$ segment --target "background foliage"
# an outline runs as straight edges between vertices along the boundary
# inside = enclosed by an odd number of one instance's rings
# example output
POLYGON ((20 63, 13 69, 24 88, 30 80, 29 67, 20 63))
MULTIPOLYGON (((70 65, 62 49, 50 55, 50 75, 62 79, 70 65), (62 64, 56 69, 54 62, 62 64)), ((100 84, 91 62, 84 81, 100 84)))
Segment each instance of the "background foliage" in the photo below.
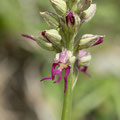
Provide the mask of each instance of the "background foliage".
MULTIPOLYGON (((53 84, 51 80, 41 83, 39 81, 42 77, 50 75, 51 64, 54 57, 54 53, 41 49, 37 44, 32 41, 22 38, 21 35, 22 33, 31 34, 39 32, 45 29, 49 29, 39 14, 40 11, 53 11, 51 6, 49 0, 0 0, 0 119, 3 120, 54 120, 60 120, 63 98, 63 81, 59 84, 53 84)), ((100 34, 106 35, 105 42, 101 45, 96 47, 90 48, 92 55, 92 59, 91 64, 88 71, 93 77, 89 78, 80 72, 79 81, 78 79, 77 85, 74 91, 73 110, 73 120, 120 120, 120 66, 120 39, 120 23, 119 25, 120 17, 119 13, 120 9, 120 1, 116 0, 94 0, 97 4, 97 11, 95 16, 89 23, 85 23, 81 28, 78 38, 85 33, 100 34)))

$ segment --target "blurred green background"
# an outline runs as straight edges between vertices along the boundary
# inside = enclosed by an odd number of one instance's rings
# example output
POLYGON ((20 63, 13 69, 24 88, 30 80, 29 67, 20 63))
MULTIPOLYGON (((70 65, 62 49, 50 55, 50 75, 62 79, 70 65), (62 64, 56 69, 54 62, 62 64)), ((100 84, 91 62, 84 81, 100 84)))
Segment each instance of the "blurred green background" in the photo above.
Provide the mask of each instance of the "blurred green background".
MULTIPOLYGON (((28 40, 21 37, 21 34, 32 34, 37 33, 45 29, 49 29, 39 14, 40 11, 54 11, 50 4, 49 0, 0 0, 0 120, 60 120, 61 112, 62 108, 63 98, 64 85, 63 80, 58 84, 53 84, 51 80, 40 83, 40 79, 47 76, 50 76, 51 65, 55 54, 48 51, 42 49, 33 41, 28 40)), ((86 33, 99 34, 106 35, 104 43, 99 46, 94 47, 89 49, 92 55, 92 59, 91 64, 88 71, 93 77, 89 78, 82 73, 80 73, 78 81, 76 87, 74 91, 73 100, 73 105, 72 120, 120 120, 120 52, 120 22, 120 1, 116 0, 94 0, 93 2, 97 3, 97 11, 93 19, 89 22, 84 24, 81 28, 78 37, 86 33)))

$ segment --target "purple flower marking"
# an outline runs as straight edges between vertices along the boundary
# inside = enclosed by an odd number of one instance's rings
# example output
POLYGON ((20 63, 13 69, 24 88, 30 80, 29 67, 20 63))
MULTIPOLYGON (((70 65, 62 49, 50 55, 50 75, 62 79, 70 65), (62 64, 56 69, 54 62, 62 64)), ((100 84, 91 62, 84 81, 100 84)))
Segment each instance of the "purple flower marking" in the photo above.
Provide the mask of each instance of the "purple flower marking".
POLYGON ((69 65, 66 69, 66 72, 64 76, 65 87, 64 92, 65 93, 67 89, 67 76, 68 76, 70 72, 70 68, 69 65))
POLYGON ((59 63, 53 63, 51 73, 52 76, 51 77, 47 77, 40 80, 40 81, 44 81, 45 80, 50 79, 54 80, 55 78, 55 74, 54 73, 55 69, 58 64, 59 63))
POLYGON ((66 16, 66 23, 67 25, 71 24, 73 26, 75 23, 75 18, 73 12, 69 12, 66 16))
POLYGON ((98 40, 94 45, 97 45, 103 42, 104 41, 104 37, 102 36, 100 36, 98 40))
POLYGON ((57 80, 52 83, 56 83, 60 82, 61 78, 62 80, 62 73, 61 75, 62 69, 59 68, 53 72, 53 76, 54 76, 58 74, 59 75, 58 80, 57 80))
POLYGON ((42 79, 39 81, 43 81, 48 79, 52 79, 52 77, 47 77, 42 79))
POLYGON ((22 34, 22 36, 28 38, 32 40, 34 40, 36 39, 28 35, 22 34))
POLYGON ((89 77, 91 77, 91 75, 87 72, 88 66, 85 66, 82 68, 81 69, 79 65, 78 69, 80 69, 78 70, 83 72, 89 77))
MULTIPOLYGON (((88 77, 92 77, 91 76, 87 71, 88 67, 87 65, 79 65, 79 62, 78 65, 78 70, 85 73, 88 77)), ((79 50, 78 57, 78 62, 81 61, 82 58, 90 54, 86 52, 88 51, 86 51, 83 49, 81 50, 79 50)))
POLYGON ((53 74, 57 65, 59 64, 57 63, 53 63, 51 72, 52 78, 53 81, 55 78, 54 74, 53 74))
POLYGON ((51 77, 48 77, 44 78, 41 80, 39 81, 43 81, 49 79, 55 80, 53 79, 55 79, 55 75, 58 75, 59 76, 57 80, 52 83, 56 83, 60 82, 60 81, 62 78, 62 71, 65 70, 66 70, 66 72, 64 76, 65 85, 64 94, 66 92, 67 88, 67 76, 69 75, 70 71, 70 66, 68 61, 71 56, 72 56, 70 51, 64 50, 66 51, 61 52, 59 55, 59 57, 57 61, 56 59, 52 66, 51 75, 51 77), (55 69, 58 65, 58 67, 55 71, 55 69))
POLYGON ((41 34, 48 42, 52 43, 48 38, 46 35, 46 31, 42 31, 44 32, 41 32, 41 34))

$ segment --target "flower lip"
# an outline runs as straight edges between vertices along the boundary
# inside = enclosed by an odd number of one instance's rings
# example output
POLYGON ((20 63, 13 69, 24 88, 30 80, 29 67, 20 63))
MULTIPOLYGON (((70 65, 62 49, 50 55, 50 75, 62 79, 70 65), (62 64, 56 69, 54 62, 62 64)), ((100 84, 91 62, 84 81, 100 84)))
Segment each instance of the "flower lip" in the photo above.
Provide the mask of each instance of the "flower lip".
POLYGON ((69 12, 66 16, 66 23, 68 26, 69 22, 72 26, 73 25, 75 24, 75 18, 73 12, 69 12))
POLYGON ((70 69, 69 65, 66 69, 66 72, 64 76, 65 85, 64 94, 66 92, 67 88, 67 76, 68 76, 70 72, 70 69))
POLYGON ((70 66, 65 65, 67 66, 62 66, 62 67, 60 66, 64 63, 58 63, 54 62, 52 66, 51 75, 51 77, 47 77, 40 80, 41 82, 45 80, 50 79, 54 80, 55 79, 55 75, 58 75, 58 79, 52 83, 59 83, 61 81, 62 77, 62 71, 65 70, 66 70, 64 77, 64 85, 65 83, 64 94, 66 92, 67 88, 67 76, 69 75, 70 71, 70 66), (58 67, 55 71, 55 69, 58 65, 58 67))
POLYGON ((84 66, 82 69, 79 65, 78 69, 80 69, 78 70, 84 73, 89 77, 91 77, 91 75, 87 72, 88 66, 84 66))

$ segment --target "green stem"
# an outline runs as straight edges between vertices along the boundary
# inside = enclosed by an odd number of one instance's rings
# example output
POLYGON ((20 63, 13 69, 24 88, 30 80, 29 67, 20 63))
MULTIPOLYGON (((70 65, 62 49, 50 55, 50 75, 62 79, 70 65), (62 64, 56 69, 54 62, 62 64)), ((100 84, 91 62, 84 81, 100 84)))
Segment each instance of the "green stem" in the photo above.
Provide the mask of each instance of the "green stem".
POLYGON ((64 95, 64 100, 63 107, 62 116, 61 120, 71 120, 71 116, 72 104, 72 86, 73 74, 72 69, 68 77, 68 78, 67 82, 68 80, 67 85, 67 90, 65 94, 64 95))

